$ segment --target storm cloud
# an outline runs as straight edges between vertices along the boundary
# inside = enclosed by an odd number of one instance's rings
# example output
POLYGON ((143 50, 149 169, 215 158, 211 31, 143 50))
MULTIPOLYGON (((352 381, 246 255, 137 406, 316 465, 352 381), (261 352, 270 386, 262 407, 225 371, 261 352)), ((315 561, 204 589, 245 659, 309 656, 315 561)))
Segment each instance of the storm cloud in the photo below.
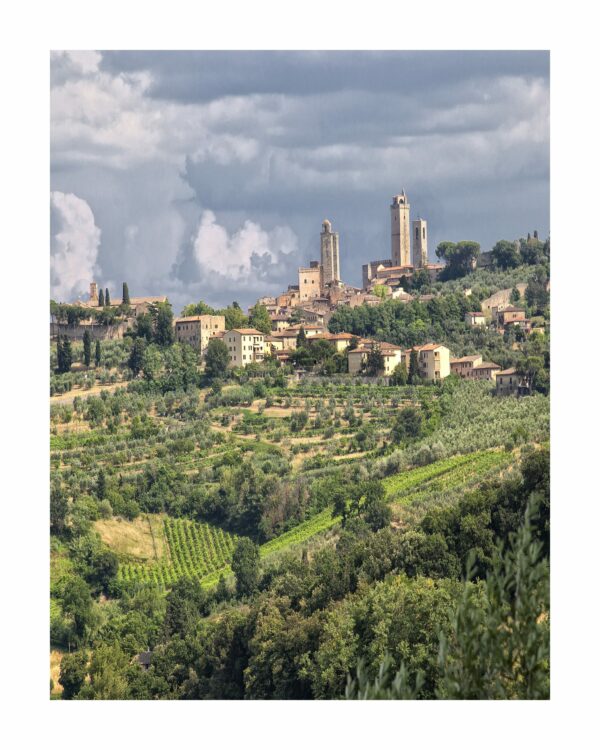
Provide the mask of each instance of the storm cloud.
MULTIPOLYGON (((235 298, 245 305, 294 281, 297 267, 318 256, 320 224, 326 216, 339 233, 342 278, 359 284, 361 263, 389 255, 389 204, 391 196, 405 188, 415 217, 418 213, 429 221, 430 255, 440 240, 475 239, 487 250, 499 238, 513 239, 537 228, 542 237, 549 232, 549 54, 540 52, 73 52, 52 54, 52 189, 86 201, 101 232, 96 267, 99 283, 128 281, 132 294, 167 293, 176 308, 203 297, 213 304, 225 304, 235 298)), ((69 284, 53 271, 53 295, 68 293, 69 284)), ((76 276, 92 272, 88 262, 76 276)))

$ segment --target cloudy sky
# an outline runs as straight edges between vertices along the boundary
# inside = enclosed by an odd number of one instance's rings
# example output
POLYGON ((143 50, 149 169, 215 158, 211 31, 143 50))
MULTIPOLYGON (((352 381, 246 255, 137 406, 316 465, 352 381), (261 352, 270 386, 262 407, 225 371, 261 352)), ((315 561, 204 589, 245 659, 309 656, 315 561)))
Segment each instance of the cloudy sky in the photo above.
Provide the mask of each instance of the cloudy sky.
POLYGON ((51 58, 51 290, 54 299, 69 300, 85 294, 93 278, 119 296, 122 281, 127 280, 132 295, 167 293, 177 313, 185 303, 202 299, 218 306, 236 299, 246 307, 260 295, 276 293, 297 280, 296 267, 318 257, 321 221, 328 217, 340 235, 341 272, 345 282, 360 285, 362 262, 389 257, 389 204, 392 195, 406 189, 413 216, 428 219, 431 258, 439 241, 473 239, 489 250, 497 239, 513 239, 537 228, 543 238, 549 233, 549 55, 542 52, 112 52, 53 52, 51 58))

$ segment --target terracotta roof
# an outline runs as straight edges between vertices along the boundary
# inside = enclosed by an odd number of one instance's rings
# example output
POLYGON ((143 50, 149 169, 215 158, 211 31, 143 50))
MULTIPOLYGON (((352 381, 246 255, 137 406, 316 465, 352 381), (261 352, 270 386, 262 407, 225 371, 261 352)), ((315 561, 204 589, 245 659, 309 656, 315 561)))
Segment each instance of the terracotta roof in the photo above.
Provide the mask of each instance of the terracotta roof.
POLYGON ((194 322, 201 321, 206 318, 214 318, 216 317, 225 319, 223 315, 219 315, 205 314, 206 315, 190 316, 186 316, 175 318, 174 321, 175 323, 188 322, 194 322))
POLYGON ((268 335, 272 338, 282 338, 280 339, 289 338, 296 338, 297 334, 293 331, 291 333, 289 328, 282 331, 273 331, 268 335))
POLYGON ((253 328, 242 328, 238 329, 232 329, 227 332, 235 332, 239 333, 243 335, 257 335, 264 336, 265 334, 253 328))
POLYGON ((473 369, 477 370, 478 369, 496 369, 500 370, 500 366, 492 362, 482 362, 482 363, 474 367, 473 369))
POLYGON ((514 368, 509 368, 505 370, 498 372, 497 375, 513 375, 517 373, 517 372, 516 368, 512 367, 514 368))
POLYGON ((516 307, 512 306, 509 306, 504 308, 499 312, 503 313, 510 312, 525 312, 525 308, 516 307))
POLYGON ((440 344, 431 343, 420 346, 418 346, 412 347, 417 351, 432 351, 442 346, 444 346, 440 344))
POLYGON ((485 317, 483 312, 480 312, 475 311, 471 312, 468 312, 467 315, 485 317))
POLYGON ((304 330, 316 330, 325 331, 324 326, 314 323, 307 323, 305 324, 292 326, 288 327, 287 331, 292 332, 296 331, 299 333, 300 329, 304 327, 304 330))
POLYGON ((450 360, 451 364, 454 363, 465 362, 474 361, 481 358, 481 355, 477 354, 475 355, 470 355, 459 358, 455 358, 450 360))

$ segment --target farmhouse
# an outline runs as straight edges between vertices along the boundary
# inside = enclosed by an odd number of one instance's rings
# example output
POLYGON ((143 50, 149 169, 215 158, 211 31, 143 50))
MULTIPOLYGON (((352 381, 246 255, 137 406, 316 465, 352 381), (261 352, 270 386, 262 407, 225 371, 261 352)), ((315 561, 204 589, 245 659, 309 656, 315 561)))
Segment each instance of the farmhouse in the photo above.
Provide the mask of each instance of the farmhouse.
MULTIPOLYGON (((450 352, 448 348, 439 344, 432 343, 421 346, 412 347, 417 353, 419 369, 419 376, 424 380, 431 382, 442 380, 449 376, 451 372, 450 365, 450 352)), ((405 353, 408 363, 410 358, 410 349, 405 353)))
POLYGON ((259 362, 264 359, 265 337, 263 333, 252 328, 238 329, 233 329, 225 332, 223 339, 229 350, 230 364, 235 367, 238 366, 244 366, 252 362, 259 362))
POLYGON ((499 396, 514 395, 527 395, 530 391, 530 385, 527 376, 513 367, 496 373, 496 393, 499 396))
POLYGON ((397 365, 401 364, 402 358, 402 348, 386 342, 379 342, 367 339, 361 339, 358 347, 347 352, 348 362, 348 372, 351 374, 358 374, 362 372, 368 360, 368 354, 374 349, 379 348, 383 359, 383 368, 379 374, 388 376, 392 374, 397 365))
POLYGON ((481 312, 476 312, 467 312, 465 315, 465 321, 468 325, 472 326, 476 326, 485 325, 485 315, 481 312))
POLYGON ((496 381, 496 375, 501 369, 501 367, 495 363, 491 362, 482 362, 473 368, 472 378, 478 380, 483 380, 496 381))
POLYGON ((459 358, 454 358, 450 360, 450 369, 452 374, 456 374, 463 378, 473 378, 473 369, 482 362, 482 357, 479 353, 474 355, 470 355, 459 358))

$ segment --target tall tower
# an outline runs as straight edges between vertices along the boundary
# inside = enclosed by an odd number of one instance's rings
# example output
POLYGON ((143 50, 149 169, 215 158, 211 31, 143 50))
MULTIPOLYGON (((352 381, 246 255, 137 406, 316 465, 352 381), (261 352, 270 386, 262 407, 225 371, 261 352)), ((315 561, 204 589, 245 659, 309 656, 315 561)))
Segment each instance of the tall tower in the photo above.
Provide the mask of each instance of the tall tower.
POLYGON ((331 222, 325 218, 322 225, 322 231, 320 237, 322 276, 322 286, 333 281, 340 281, 339 246, 339 233, 331 231, 331 222))
POLYGON ((416 268, 423 268, 428 265, 427 232, 427 221, 420 218, 412 221, 413 255, 413 266, 416 268))
POLYGON ((406 266, 410 265, 410 208, 404 189, 401 195, 394 196, 390 207, 391 211, 391 253, 392 265, 397 266, 406 266))

